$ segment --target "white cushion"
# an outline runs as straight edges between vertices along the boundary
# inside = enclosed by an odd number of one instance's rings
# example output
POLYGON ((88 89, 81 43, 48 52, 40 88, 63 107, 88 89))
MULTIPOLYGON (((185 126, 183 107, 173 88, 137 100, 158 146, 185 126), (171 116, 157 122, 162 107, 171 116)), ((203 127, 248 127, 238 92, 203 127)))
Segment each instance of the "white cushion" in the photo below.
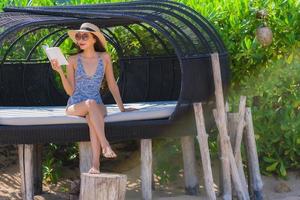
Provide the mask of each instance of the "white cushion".
MULTIPOLYGON (((0 106, 0 125, 31 125, 54 124, 62 124, 83 123, 87 123, 85 118, 77 116, 67 115, 65 113, 65 106, 34 106, 30 107, 24 106, 0 106)), ((121 112, 116 104, 106 104, 108 114, 105 118, 105 122, 114 122, 127 121, 138 120, 167 118, 174 112, 177 102, 178 101, 156 101, 154 102, 124 103, 125 108, 130 107, 137 108, 138 110, 127 112, 121 112)))

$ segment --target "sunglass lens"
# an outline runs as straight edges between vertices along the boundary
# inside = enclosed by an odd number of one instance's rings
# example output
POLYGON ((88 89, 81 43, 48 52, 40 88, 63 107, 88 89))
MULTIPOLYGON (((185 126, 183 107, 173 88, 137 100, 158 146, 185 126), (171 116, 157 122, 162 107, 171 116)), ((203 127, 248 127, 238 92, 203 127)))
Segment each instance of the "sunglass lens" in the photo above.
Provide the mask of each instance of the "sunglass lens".
POLYGON ((81 38, 81 34, 80 33, 76 33, 75 35, 75 39, 79 41, 81 38))
POLYGON ((86 33, 82 34, 82 39, 83 41, 87 41, 89 37, 90 36, 86 33))

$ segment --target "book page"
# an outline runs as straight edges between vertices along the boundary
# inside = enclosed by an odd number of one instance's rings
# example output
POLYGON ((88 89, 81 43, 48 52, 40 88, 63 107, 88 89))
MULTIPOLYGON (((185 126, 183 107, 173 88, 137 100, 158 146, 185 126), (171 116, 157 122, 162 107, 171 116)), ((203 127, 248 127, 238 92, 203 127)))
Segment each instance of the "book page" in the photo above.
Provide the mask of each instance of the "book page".
POLYGON ((48 47, 47 45, 43 45, 43 49, 44 49, 49 60, 53 59, 57 59, 57 60, 60 66, 61 65, 67 65, 68 63, 67 59, 66 59, 61 50, 59 47, 48 47))

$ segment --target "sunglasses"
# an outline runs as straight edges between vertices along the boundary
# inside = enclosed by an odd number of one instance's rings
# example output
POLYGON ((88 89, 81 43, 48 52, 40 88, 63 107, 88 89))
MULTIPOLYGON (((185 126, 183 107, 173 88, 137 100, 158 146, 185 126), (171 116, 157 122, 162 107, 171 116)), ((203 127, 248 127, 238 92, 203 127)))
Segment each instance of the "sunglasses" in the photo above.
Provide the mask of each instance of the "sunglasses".
POLYGON ((84 33, 82 34, 78 32, 78 33, 75 34, 75 38, 78 42, 81 38, 83 41, 87 41, 89 38, 89 34, 88 33, 84 33))

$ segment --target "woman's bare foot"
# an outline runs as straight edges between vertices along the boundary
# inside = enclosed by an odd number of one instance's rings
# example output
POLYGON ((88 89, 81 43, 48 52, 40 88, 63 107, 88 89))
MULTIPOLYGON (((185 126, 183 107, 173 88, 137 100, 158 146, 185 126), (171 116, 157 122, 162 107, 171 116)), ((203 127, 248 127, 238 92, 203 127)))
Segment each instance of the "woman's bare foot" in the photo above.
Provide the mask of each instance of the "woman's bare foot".
POLYGON ((88 171, 88 173, 93 174, 100 174, 100 171, 93 167, 88 171))
POLYGON ((110 145, 105 145, 107 146, 102 147, 102 153, 104 157, 109 158, 113 158, 117 157, 117 156, 113 150, 111 149, 110 145))

